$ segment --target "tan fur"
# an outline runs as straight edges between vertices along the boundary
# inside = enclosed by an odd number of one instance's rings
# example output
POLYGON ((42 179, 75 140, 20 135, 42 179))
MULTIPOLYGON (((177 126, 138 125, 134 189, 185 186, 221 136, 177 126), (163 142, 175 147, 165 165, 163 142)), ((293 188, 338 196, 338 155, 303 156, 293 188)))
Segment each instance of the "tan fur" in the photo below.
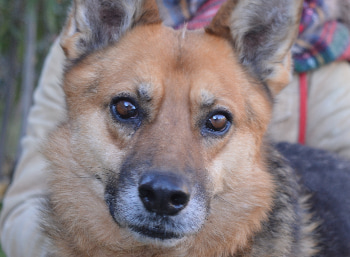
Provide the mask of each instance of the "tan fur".
MULTIPOLYGON (((118 167, 123 156, 130 148, 141 149, 138 151, 148 153, 144 146, 157 145, 159 150, 159 165, 186 158, 186 154, 196 149, 191 156, 196 164, 205 166, 211 181, 211 190, 215 196, 211 207, 217 211, 208 218, 207 224, 195 238, 190 238, 177 248, 184 252, 184 256, 215 256, 215 252, 233 252, 238 248, 247 244, 247 240, 260 226, 260 222, 266 218, 273 188, 271 177, 264 172, 259 154, 263 133, 256 130, 255 125, 247 123, 243 99, 247 98, 260 105, 256 112, 268 113, 270 106, 264 102, 262 96, 251 89, 244 73, 233 60, 224 56, 233 54, 229 45, 223 40, 212 36, 206 37, 198 33, 190 34, 184 39, 181 60, 171 52, 177 47, 180 34, 158 25, 150 27, 136 29, 121 42, 118 48, 111 48, 104 54, 103 63, 92 65, 97 59, 101 60, 100 54, 92 55, 70 71, 66 76, 65 86, 70 120, 69 129, 71 134, 57 136, 48 152, 48 158, 61 152, 58 163, 52 169, 62 171, 56 173, 52 187, 53 195, 60 199, 65 198, 64 205, 68 202, 73 206, 78 206, 66 217, 75 217, 69 227, 76 230, 73 234, 89 233, 91 240, 79 242, 81 248, 96 252, 100 244, 111 245, 116 242, 126 251, 135 251, 135 242, 127 231, 119 230, 104 206, 102 189, 90 181, 96 172, 102 176, 104 172, 116 172, 113 167, 118 167), (162 101, 162 105, 156 101, 153 107, 158 114, 151 127, 145 129, 144 136, 138 139, 128 137, 127 132, 118 130, 103 111, 110 97, 121 91, 135 92, 138 80, 150 84, 149 93, 154 100, 162 101), (235 144, 224 141, 214 144, 199 141, 198 135, 193 134, 191 126, 183 127, 187 120, 195 120, 201 113, 201 93, 204 89, 210 92, 214 90, 216 102, 228 106, 235 111, 236 128, 231 139, 235 144), (172 105, 189 98, 193 104, 183 103, 184 110, 174 114, 172 105), (128 62, 133 63, 139 55, 145 57, 135 70, 128 69, 128 62), (99 219, 100 223, 87 225, 88 233, 74 228, 82 223, 89 223, 99 219), (200 70, 202 66, 207 67, 213 66, 216 70, 207 71, 204 78, 200 70), (58 181, 62 176, 68 176, 66 187, 58 181), (174 46, 164 49, 164 37, 174 46), (177 134, 176 140, 169 142, 167 134, 177 134), (188 109, 192 109, 193 117, 185 117, 188 109), (227 87, 233 79, 237 86, 232 88, 227 87), (119 59, 124 66, 114 64, 115 58, 119 59), (140 45, 139 38, 151 38, 140 45), (90 87, 97 83, 98 87, 92 93, 90 87), (65 145, 61 138, 67 138, 71 142, 65 145), (86 213, 84 220, 80 220, 79 213, 86 213), (79 198, 71 193, 79 189, 79 198), (88 133, 92 130, 96 131, 93 137, 88 133), (163 153, 161 145, 165 147, 167 153, 163 153), (174 126, 174 120, 178 120, 178 126, 174 126), (157 51, 162 51, 164 55, 159 56, 157 51), (193 40, 202 43, 194 45, 193 40), (113 67, 112 74, 107 67, 113 67), (63 153, 67 159, 61 160, 63 153), (227 239, 220 244, 221 238, 227 239), (90 96, 81 99, 81 95, 90 96), (158 138, 151 137, 154 133, 158 138), (65 149, 69 144, 71 149, 65 149)), ((265 128, 269 117, 264 118, 259 115, 261 120, 259 125, 265 128)), ((163 254, 168 256, 182 256, 177 250, 171 255, 167 251, 163 254)), ((61 129, 67 130, 68 124, 61 129)))
MULTIPOLYGON (((48 247, 53 249, 54 256, 125 256, 210 257, 235 255, 242 251, 242 256, 252 256, 247 249, 252 249, 252 237, 260 231, 272 208, 276 187, 273 176, 266 170, 264 151, 264 135, 269 121, 272 106, 259 82, 244 69, 227 38, 202 31, 175 31, 158 24, 154 20, 142 18, 143 22, 125 34, 117 43, 88 55, 71 67, 65 75, 64 86, 69 118, 51 135, 44 152, 50 162, 49 169, 52 173, 50 180, 50 202, 52 211, 44 226, 51 240, 48 247), (146 243, 135 239, 129 229, 119 227, 110 214, 104 198, 104 186, 110 178, 119 176, 121 167, 128 156, 141 162, 152 155, 152 165, 158 169, 173 169, 186 176, 185 170, 189 167, 199 173, 191 179, 203 181, 210 199, 210 208, 204 224, 198 232, 188 236, 174 246, 165 246, 160 242, 146 243), (114 121, 109 111, 109 103, 114 96, 125 92, 136 98, 149 114, 142 127, 135 131, 114 121), (233 124, 228 134, 221 138, 202 138, 198 126, 213 106, 229 109, 233 116, 233 124)), ((65 33, 62 44, 69 59, 81 58, 81 53, 75 47, 77 42, 75 33, 65 33)), ((276 68, 275 80, 270 83, 279 87, 287 82, 283 69, 280 73, 276 68)), ((143 7, 153 9, 152 3, 146 2, 143 7)), ((282 66, 290 68, 289 60, 282 66)), ((72 16, 67 25, 69 31, 72 16)))

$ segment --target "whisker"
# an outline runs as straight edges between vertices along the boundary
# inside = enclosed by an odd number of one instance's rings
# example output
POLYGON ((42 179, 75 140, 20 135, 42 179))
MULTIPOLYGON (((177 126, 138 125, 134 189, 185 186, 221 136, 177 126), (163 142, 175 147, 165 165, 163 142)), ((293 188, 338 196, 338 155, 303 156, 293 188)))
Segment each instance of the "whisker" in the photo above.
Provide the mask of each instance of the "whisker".
POLYGON ((220 196, 218 196, 214 197, 224 202, 232 207, 235 207, 234 204, 233 204, 227 200, 220 196))
POLYGON ((89 176, 75 176, 75 178, 87 179, 91 179, 93 177, 89 176))

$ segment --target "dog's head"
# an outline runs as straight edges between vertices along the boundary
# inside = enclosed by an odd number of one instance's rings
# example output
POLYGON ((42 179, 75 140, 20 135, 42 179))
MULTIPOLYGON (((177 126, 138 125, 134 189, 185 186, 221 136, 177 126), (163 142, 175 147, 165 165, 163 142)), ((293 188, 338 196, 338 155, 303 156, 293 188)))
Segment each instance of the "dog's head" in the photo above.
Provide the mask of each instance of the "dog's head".
POLYGON ((272 202, 273 182, 265 167, 264 158, 264 135, 269 122, 274 95, 288 83, 291 77, 291 64, 290 49, 297 32, 301 1, 287 0, 232 0, 225 3, 206 30, 197 31, 175 30, 161 25, 157 7, 153 1, 131 0, 76 0, 66 27, 61 36, 61 43, 68 61, 64 84, 69 120, 66 130, 69 137, 69 147, 73 155, 75 171, 69 179, 77 198, 73 212, 78 216, 88 212, 90 216, 83 219, 87 227, 86 231, 99 227, 97 234, 104 238, 104 243, 122 242, 124 248, 153 244, 170 247, 182 243, 182 249, 196 249, 198 254, 204 243, 206 249, 232 251, 238 247, 243 247, 265 218, 272 202))

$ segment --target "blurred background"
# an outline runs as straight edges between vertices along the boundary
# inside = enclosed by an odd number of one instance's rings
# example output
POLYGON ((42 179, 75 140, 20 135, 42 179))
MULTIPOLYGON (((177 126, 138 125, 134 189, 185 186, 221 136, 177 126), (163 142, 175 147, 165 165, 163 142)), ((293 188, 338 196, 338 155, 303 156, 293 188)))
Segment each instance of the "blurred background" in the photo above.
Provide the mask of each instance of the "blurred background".
POLYGON ((0 202, 13 173, 14 167, 21 151, 19 142, 26 129, 26 118, 30 107, 32 103, 32 96, 38 80, 44 59, 51 45, 60 32, 66 18, 66 14, 70 4, 70 0, 0 0, 0 202))

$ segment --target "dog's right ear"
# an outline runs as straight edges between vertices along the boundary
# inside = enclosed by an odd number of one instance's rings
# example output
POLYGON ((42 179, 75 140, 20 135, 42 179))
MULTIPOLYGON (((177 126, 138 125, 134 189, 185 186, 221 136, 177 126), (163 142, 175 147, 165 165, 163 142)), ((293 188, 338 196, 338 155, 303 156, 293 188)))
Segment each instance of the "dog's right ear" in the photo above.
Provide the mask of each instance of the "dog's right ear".
POLYGON ((227 0, 222 6, 211 23, 206 29, 207 32, 226 39, 230 42, 238 56, 240 63, 257 79, 263 84, 266 85, 272 95, 276 95, 280 90, 290 82, 291 77, 292 64, 290 50, 298 33, 299 21, 302 9, 303 0, 227 0))
POLYGON ((124 33, 133 27, 139 24, 161 23, 157 5, 155 0, 74 0, 72 8, 66 25, 61 35, 61 44, 66 56, 69 60, 74 60, 93 51, 100 49, 112 43, 117 42, 124 33))

